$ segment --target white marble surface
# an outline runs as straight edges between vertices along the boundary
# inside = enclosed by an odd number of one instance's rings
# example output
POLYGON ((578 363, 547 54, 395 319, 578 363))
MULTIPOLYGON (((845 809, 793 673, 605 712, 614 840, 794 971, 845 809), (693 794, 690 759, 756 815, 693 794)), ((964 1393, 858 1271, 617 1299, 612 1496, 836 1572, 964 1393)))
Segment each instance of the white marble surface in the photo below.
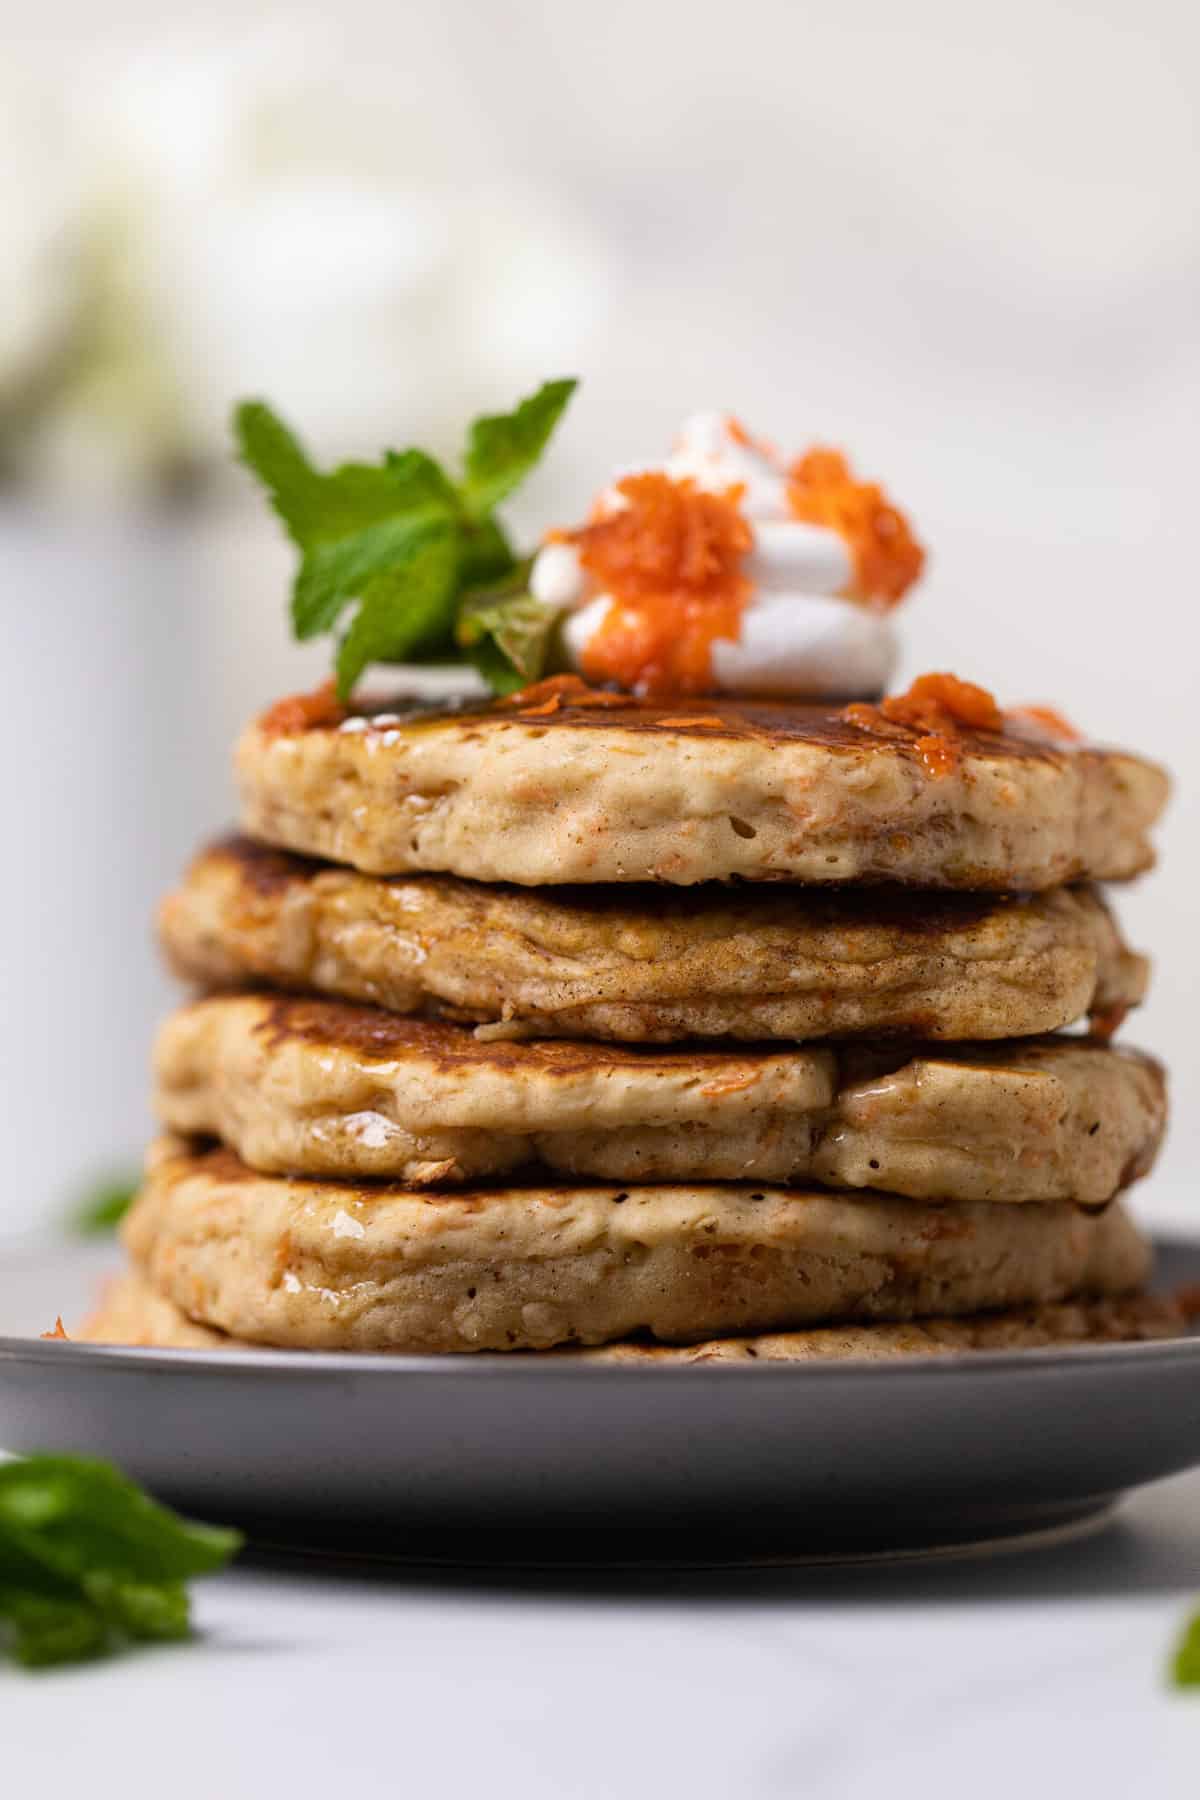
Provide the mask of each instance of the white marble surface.
POLYGON ((1200 1764, 1200 1696, 1174 1695, 1163 1682, 1169 1646, 1200 1584, 1200 1472, 1142 1493, 1104 1534, 1053 1551, 934 1566, 563 1578, 252 1562, 198 1591, 199 1643, 54 1676, 0 1675, 0 1765, 6 1793, 195 1800, 403 1793, 509 1800, 600 1800, 655 1795, 717 1800, 796 1795, 818 1800, 961 1793, 973 1800, 1012 1800, 1013 1793, 1086 1795, 1089 1800, 1192 1800, 1200 1764))
MULTIPOLYGON (((1200 1593, 1200 1470, 1135 1494, 1104 1531, 1054 1548, 942 1562, 713 1572, 541 1574, 407 1568, 395 1564, 245 1558, 231 1573, 196 1587, 197 1643, 34 1678, 0 1667, 0 1794, 169 1800, 301 1800, 395 1792, 484 1800, 640 1800, 640 1796, 735 1800, 802 1794, 809 1800, 854 1800, 876 1789, 890 1800, 960 1791, 972 1800, 1011 1800, 1015 1792, 1192 1799, 1200 1766, 1200 1698, 1171 1692, 1164 1677, 1174 1639, 1200 1593)), ((112 1260, 112 1246, 0 1260, 0 1334, 42 1330, 57 1309, 78 1318, 112 1260)))

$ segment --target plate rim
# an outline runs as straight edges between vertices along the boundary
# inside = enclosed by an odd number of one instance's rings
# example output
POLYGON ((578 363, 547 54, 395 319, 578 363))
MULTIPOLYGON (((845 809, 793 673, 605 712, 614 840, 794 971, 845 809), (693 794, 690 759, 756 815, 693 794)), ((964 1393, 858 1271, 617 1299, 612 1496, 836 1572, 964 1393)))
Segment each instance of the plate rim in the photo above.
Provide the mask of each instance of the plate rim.
POLYGON ((56 1364, 70 1368, 99 1364, 125 1369, 197 1373, 256 1371, 319 1379, 407 1375, 452 1378, 469 1370, 493 1374, 501 1370, 524 1381, 694 1379, 701 1375, 722 1380, 813 1380, 837 1375, 858 1380, 870 1377, 990 1375, 1087 1368, 1117 1362, 1190 1363, 1200 1358, 1200 1334, 1173 1339, 1096 1345, 1082 1344, 996 1351, 952 1350, 929 1352, 909 1358, 846 1357, 789 1362, 764 1359, 743 1363, 713 1360, 674 1364, 577 1362, 544 1353, 463 1352, 443 1353, 312 1351, 265 1346, 260 1349, 221 1350, 88 1344, 66 1341, 0 1337, 0 1369, 26 1364, 56 1364))
POLYGON ((550 1355, 514 1352, 364 1352, 360 1350, 286 1350, 265 1344, 261 1350, 169 1350, 146 1345, 81 1345, 67 1341, 0 1337, 0 1372, 24 1364, 53 1364, 70 1369, 100 1363, 114 1369, 197 1374, 248 1371, 330 1382, 348 1375, 369 1378, 427 1375, 440 1382, 468 1372, 516 1375, 517 1381, 675 1381, 703 1376, 720 1381, 817 1381, 837 1376, 858 1381, 916 1375, 924 1382, 972 1373, 981 1377, 1050 1370, 1063 1373, 1115 1363, 1193 1363, 1200 1358, 1200 1335, 1112 1345, 1063 1345, 1024 1350, 942 1350, 912 1357, 832 1357, 796 1363, 777 1361, 675 1363, 568 1363, 550 1355))

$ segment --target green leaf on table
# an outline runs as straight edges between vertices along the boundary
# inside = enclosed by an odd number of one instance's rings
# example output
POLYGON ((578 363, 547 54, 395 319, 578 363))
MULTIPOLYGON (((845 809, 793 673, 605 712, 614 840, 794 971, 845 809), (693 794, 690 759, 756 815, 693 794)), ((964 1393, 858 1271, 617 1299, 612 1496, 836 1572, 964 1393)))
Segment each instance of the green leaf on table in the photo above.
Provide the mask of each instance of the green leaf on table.
POLYGON ((138 1191, 139 1179, 135 1174, 101 1180, 85 1193, 72 1210, 69 1222, 73 1233, 82 1236, 103 1236, 115 1231, 123 1219, 138 1191))
POLYGON ((4 1630, 7 1625, 13 1658, 30 1668, 87 1660, 102 1653, 107 1644, 108 1627, 102 1616, 85 1601, 23 1585, 7 1584, 0 1577, 0 1648, 4 1643, 4 1630))
POLYGON ((1171 1676, 1174 1685, 1181 1688, 1200 1687, 1200 1610, 1188 1622, 1174 1653, 1171 1666, 1171 1676))
POLYGON ((103 1653, 125 1641, 164 1641, 185 1638, 191 1629, 186 1581, 221 1569, 241 1546, 240 1534, 188 1521, 156 1503, 107 1463, 59 1455, 40 1455, 0 1464, 0 1649, 8 1641, 17 1660, 31 1667, 79 1660, 103 1653))
POLYGON ((578 383, 573 378, 548 381, 508 414, 483 416, 471 425, 465 459, 464 501, 474 517, 487 515, 519 485, 538 462, 578 383))

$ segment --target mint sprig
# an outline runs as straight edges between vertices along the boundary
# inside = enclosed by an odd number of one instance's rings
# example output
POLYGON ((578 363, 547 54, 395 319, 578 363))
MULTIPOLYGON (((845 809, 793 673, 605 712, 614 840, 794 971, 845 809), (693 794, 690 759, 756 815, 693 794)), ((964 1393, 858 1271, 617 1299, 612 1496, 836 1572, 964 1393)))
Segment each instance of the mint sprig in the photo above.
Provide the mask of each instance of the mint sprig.
POLYGON ((372 575, 363 591, 362 603, 338 650, 336 665, 338 694, 349 694, 362 670, 370 663, 403 661, 441 644, 445 636, 447 600, 453 596, 458 580, 461 554, 454 527, 443 519, 425 520, 397 550, 389 568, 372 575))
POLYGON ((532 559, 525 559, 506 579, 468 594, 460 606, 455 638, 497 694, 508 694, 541 679, 555 659, 558 631, 564 609, 544 606, 528 592, 528 578, 532 559))
POLYGON ((480 417, 470 427, 465 463, 463 497, 473 517, 484 519, 524 480, 538 462, 577 385, 573 379, 548 381, 533 395, 519 403, 512 413, 480 417))
POLYGON ((345 700, 367 664, 447 660, 464 654, 486 673, 498 670, 506 681, 519 671, 484 627, 464 637, 455 631, 465 602, 483 586, 510 578, 520 566, 495 511, 537 464, 574 390, 574 380, 548 381, 510 413, 477 418, 468 432, 462 480, 452 480, 433 457, 419 449, 386 452, 379 464, 347 463, 327 473, 315 468, 296 436, 263 401, 246 401, 235 410, 234 430, 241 459, 259 478, 301 557, 290 599, 293 632, 301 641, 339 630, 348 607, 357 606, 335 654, 338 693, 345 700))
POLYGON ((107 1463, 59 1455, 40 1455, 0 1464, 0 1646, 29 1668, 92 1658, 129 1641, 170 1641, 189 1636, 190 1614, 186 1581, 221 1569, 241 1546, 240 1534, 187 1521, 155 1502, 107 1463))

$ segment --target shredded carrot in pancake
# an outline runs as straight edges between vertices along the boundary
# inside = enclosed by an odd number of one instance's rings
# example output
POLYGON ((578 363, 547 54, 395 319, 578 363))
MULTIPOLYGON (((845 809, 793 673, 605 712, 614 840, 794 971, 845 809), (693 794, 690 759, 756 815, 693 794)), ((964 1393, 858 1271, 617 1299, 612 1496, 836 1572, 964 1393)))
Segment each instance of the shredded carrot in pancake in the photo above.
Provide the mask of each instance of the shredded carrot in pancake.
POLYGON ((703 1098, 718 1098, 725 1095, 750 1089, 759 1081, 761 1071, 753 1070, 740 1074, 730 1072, 707 1083, 699 1090, 703 1098))
POLYGON ((271 735, 293 735, 319 726, 335 726, 342 723, 348 715, 347 709, 338 701, 335 682, 332 678, 310 693, 288 696, 277 701, 259 720, 260 728, 271 735))
POLYGON ((1003 731, 1004 716, 990 691, 945 672, 919 675, 905 694, 887 697, 878 705, 856 702, 843 709, 842 718, 865 732, 912 744, 928 773, 935 778, 949 774, 958 765, 962 728, 993 731, 1003 731))
POLYGON ((897 603, 921 574, 926 554, 912 533, 905 516, 891 504, 878 484, 857 482, 844 455, 833 449, 814 448, 798 459, 789 470, 788 500, 794 517, 803 522, 836 530, 852 550, 855 575, 845 597, 890 606, 897 603))
POLYGON ((706 492, 690 478, 675 479, 659 471, 628 475, 616 485, 624 505, 599 516, 569 536, 596 588, 611 595, 614 603, 582 654, 583 672, 594 681, 616 681, 628 689, 650 694, 706 692, 712 685, 711 650, 716 638, 738 639, 742 612, 752 588, 741 566, 753 544, 753 533, 739 506, 742 490, 738 485, 722 493, 706 492))

